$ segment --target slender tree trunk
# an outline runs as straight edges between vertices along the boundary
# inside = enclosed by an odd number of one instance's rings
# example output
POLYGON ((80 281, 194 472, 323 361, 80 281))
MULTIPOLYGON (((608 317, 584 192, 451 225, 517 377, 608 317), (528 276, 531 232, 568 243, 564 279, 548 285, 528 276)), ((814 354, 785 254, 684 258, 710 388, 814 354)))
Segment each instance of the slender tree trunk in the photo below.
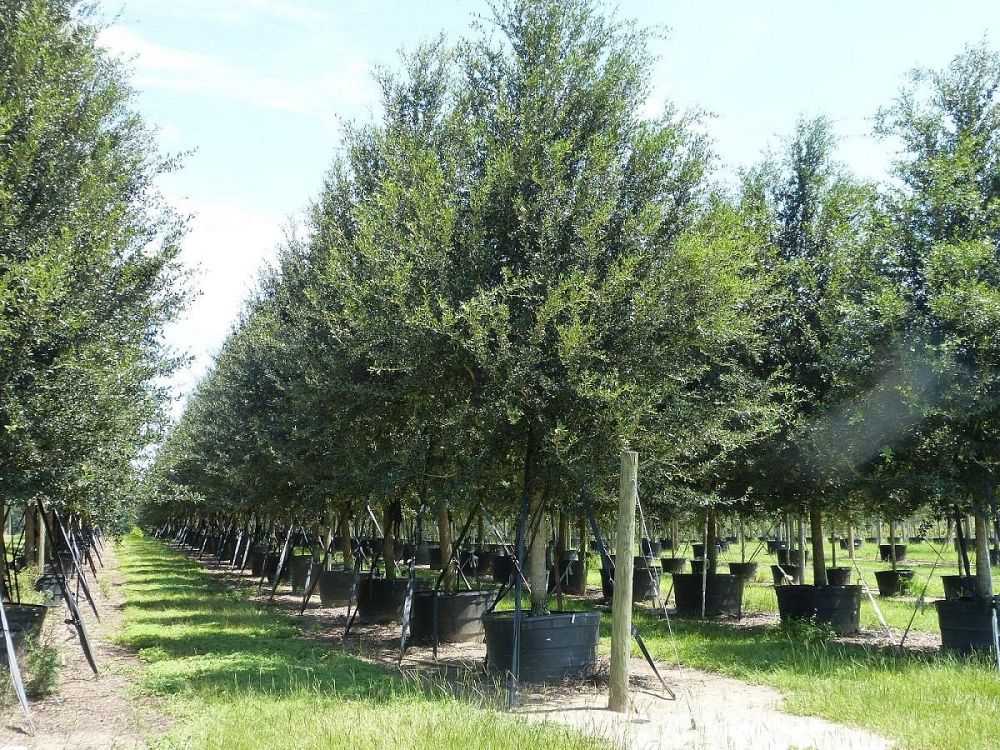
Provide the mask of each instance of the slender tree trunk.
POLYGON ((560 509, 558 516, 558 526, 554 565, 556 578, 557 609, 563 612, 563 601, 565 570, 569 563, 565 559, 570 534, 569 529, 569 517, 560 509))
POLYGON ((382 554, 385 564, 386 578, 390 580, 395 579, 397 574, 396 555, 396 541, 402 517, 402 507, 401 502, 397 497, 386 504, 383 519, 383 543, 382 554))
POLYGON ((848 526, 848 531, 847 535, 848 541, 848 553, 849 559, 854 560, 855 556, 855 529, 853 524, 848 526))
POLYGON ((37 529, 39 526, 35 512, 35 503, 32 501, 25 504, 24 509, 24 541, 26 561, 28 565, 37 564, 37 547, 38 533, 37 529))
POLYGON ((351 534, 351 530, 350 503, 345 503, 341 508, 339 518, 339 534, 340 546, 343 558, 344 569, 349 570, 353 569, 351 534))
POLYGON ((588 567, 588 562, 587 555, 589 550, 588 535, 589 537, 588 525, 588 521, 585 513, 580 516, 578 531, 580 537, 579 554, 579 563, 580 575, 576 592, 579 595, 585 595, 586 591, 588 567))
POLYGON ((714 507, 709 507, 707 514, 707 539, 705 551, 707 570, 710 575, 714 575, 717 569, 718 561, 717 528, 717 519, 714 507))
MULTIPOLYGON (((529 520, 538 520, 537 527, 533 538, 528 540, 527 567, 527 575, 531 588, 531 609, 533 614, 544 614, 548 611, 547 602, 547 595, 548 573, 546 563, 546 548, 549 535, 548 515, 544 512, 545 498, 544 488, 535 487, 531 498, 529 520)), ((531 530, 530 525, 526 533, 530 534, 531 530)))
POLYGON ((974 516, 975 530, 976 586, 979 596, 985 600, 992 600, 993 592, 992 574, 990 565, 989 544, 988 540, 989 534, 985 509, 984 505, 977 505, 974 516))
POLYGON ((450 564, 453 543, 448 501, 442 496, 438 504, 438 532, 442 564, 444 568, 443 586, 445 591, 452 592, 456 589, 457 576, 455 567, 450 564))
POLYGON ((799 563, 797 567, 797 583, 801 585, 805 584, 806 574, 806 554, 805 531, 805 525, 802 516, 798 516, 797 521, 797 544, 799 556, 799 563))
POLYGON ((818 586, 825 586, 827 582, 825 559, 825 547, 822 524, 822 512, 817 502, 810 506, 810 522, 813 558, 813 585, 818 586))
POLYGON ((896 526, 895 521, 890 520, 889 530, 890 542, 889 540, 891 568, 893 571, 897 570, 897 561, 896 548, 894 540, 896 535, 896 526))

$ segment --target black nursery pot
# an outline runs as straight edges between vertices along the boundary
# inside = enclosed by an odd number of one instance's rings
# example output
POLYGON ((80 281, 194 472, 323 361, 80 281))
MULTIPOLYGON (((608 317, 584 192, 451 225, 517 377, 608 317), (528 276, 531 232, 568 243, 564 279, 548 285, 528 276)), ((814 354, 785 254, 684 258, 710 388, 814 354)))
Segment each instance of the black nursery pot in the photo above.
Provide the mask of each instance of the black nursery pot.
POLYGON ((255 548, 250 551, 249 558, 251 576, 258 577, 262 576, 264 568, 264 564, 267 553, 263 549, 255 548))
MULTIPOLYGON (((596 666, 600 621, 600 613, 594 611, 586 612, 556 613, 536 616, 523 616, 519 628, 519 681, 527 683, 557 682, 573 677, 583 676, 592 672, 596 666)), ((482 619, 484 625, 488 667, 503 674, 511 672, 514 625, 513 612, 488 613, 482 619)))
POLYGON ((784 623, 794 619, 814 619, 818 622, 827 624, 836 632, 841 635, 856 633, 860 628, 860 608, 862 592, 861 586, 830 586, 818 587, 810 585, 788 585, 775 588, 778 603, 780 619, 784 623))
MULTIPOLYGON (((263 572, 268 582, 273 583, 278 572, 278 565, 281 553, 273 552, 266 555, 263 564, 263 572)), ((281 570, 279 580, 287 580, 289 573, 289 567, 287 559, 281 570)))
MULTIPOLYGON (((707 575, 707 584, 705 590, 705 616, 714 616, 725 615, 740 618, 742 613, 742 599, 744 580, 739 576, 728 574, 707 575)), ((702 574, 674 574, 673 579, 677 615, 684 617, 700 617, 702 612, 702 574)))
MULTIPOLYGON (((575 592, 579 590, 581 579, 584 574, 583 562, 577 559, 571 559, 562 561, 560 575, 562 578, 562 587, 564 592, 575 592)), ((556 571, 554 567, 549 574, 549 589, 554 591, 556 583, 556 571)), ((576 552, 571 553, 576 557, 576 552)))
POLYGON ((914 576, 914 571, 910 569, 898 569, 894 570, 875 571, 875 575, 877 582, 880 596, 884 597, 888 597, 900 595, 907 593, 910 583, 914 576))
POLYGON ((758 569, 758 563, 754 562, 730 562, 728 564, 731 574, 739 576, 743 578, 744 582, 748 583, 754 581, 756 577, 758 569))
MULTIPOLYGON (((359 585, 359 594, 357 608, 357 615, 360 622, 372 624, 388 624, 401 622, 402 616, 402 611, 405 600, 407 585, 407 579, 373 579, 369 578, 364 585, 359 585)), ((416 591, 426 590, 429 585, 427 581, 415 580, 416 591)))
MULTIPOLYGON (((891 562, 892 546, 889 544, 880 544, 879 546, 880 558, 882 562, 891 562)), ((895 544, 896 561, 900 561, 905 560, 906 557, 907 545, 903 544, 895 544)))
POLYGON ((965 598, 971 599, 976 597, 977 593, 974 579, 960 575, 942 575, 941 577, 944 588, 944 595, 946 600, 955 600, 965 598))
POLYGON ((428 545, 417 545, 414 550, 415 560, 415 565, 426 566, 430 565, 432 547, 428 545))
POLYGON ((296 593, 304 593, 308 585, 309 572, 312 560, 311 555, 296 555, 291 557, 289 565, 292 591, 296 593))
POLYGON ((437 638, 439 642, 464 642, 481 640, 484 634, 482 618, 495 597, 495 592, 487 591, 465 591, 454 594, 447 594, 443 592, 421 591, 414 594, 411 622, 411 638, 414 643, 433 643, 435 600, 437 605, 437 638))
POLYGON ((769 539, 766 541, 768 554, 776 554, 780 550, 787 550, 787 542, 781 540, 769 539))
POLYGON ((643 538, 641 541, 641 552, 644 557, 658 557, 661 552, 661 542, 656 542, 647 538, 643 538))
POLYGON ((354 587, 355 575, 354 571, 349 570, 319 571, 317 583, 321 605, 325 607, 346 606, 352 600, 356 601, 358 591, 364 586, 369 575, 368 573, 359 574, 357 588, 352 593, 352 587, 354 587))
POLYGON ((661 566, 664 573, 672 574, 677 573, 683 573, 687 562, 686 558, 680 557, 674 558, 661 558, 661 566))
POLYGON ((430 569, 440 571, 443 565, 443 560, 441 547, 431 547, 429 551, 429 563, 430 569))
MULTIPOLYGON (((47 611, 47 607, 43 605, 5 603, 4 607, 10 631, 12 642, 16 653, 20 654, 26 637, 31 636, 37 638, 41 633, 47 611)), ((4 660, 6 660, 6 639, 0 639, 0 651, 2 651, 4 660)))
POLYGON ((509 555, 499 555, 494 561, 492 572, 494 582, 501 584, 505 584, 510 580, 514 573, 514 558, 509 555))
POLYGON ((846 586, 850 584, 852 569, 848 567, 827 568, 827 582, 829 586, 846 586))
POLYGON ((966 655, 975 652, 990 652, 993 647, 993 608, 997 606, 996 599, 992 602, 974 597, 973 599, 939 600, 935 602, 942 639, 942 649, 966 655))
POLYGON ((792 565, 770 565, 774 586, 780 586, 789 583, 786 574, 794 581, 798 573, 798 566, 792 565))
MULTIPOLYGON (((778 564, 783 566, 788 565, 796 566, 802 564, 803 550, 790 550, 786 548, 777 550, 778 564)), ((807 564, 809 560, 809 552, 805 551, 804 559, 807 564)))
MULTIPOLYGON (((655 598, 659 595, 662 569, 646 557, 634 557, 632 583, 632 599, 633 603, 655 598)), ((601 568, 602 592, 606 601, 612 601, 614 590, 613 580, 614 570, 608 570, 601 568)))

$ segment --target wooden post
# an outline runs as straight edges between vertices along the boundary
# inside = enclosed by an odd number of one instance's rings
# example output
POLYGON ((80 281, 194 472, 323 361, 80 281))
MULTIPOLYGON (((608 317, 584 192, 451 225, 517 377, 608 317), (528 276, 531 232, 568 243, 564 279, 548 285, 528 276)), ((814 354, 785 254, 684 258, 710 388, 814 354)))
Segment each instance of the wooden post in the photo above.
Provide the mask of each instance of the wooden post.
POLYGON ((609 710, 625 713, 629 707, 628 687, 629 681, 629 662, 631 649, 633 550, 637 493, 638 452, 624 450, 621 459, 620 498, 616 539, 616 551, 614 590, 612 613, 611 664, 609 699, 609 710))

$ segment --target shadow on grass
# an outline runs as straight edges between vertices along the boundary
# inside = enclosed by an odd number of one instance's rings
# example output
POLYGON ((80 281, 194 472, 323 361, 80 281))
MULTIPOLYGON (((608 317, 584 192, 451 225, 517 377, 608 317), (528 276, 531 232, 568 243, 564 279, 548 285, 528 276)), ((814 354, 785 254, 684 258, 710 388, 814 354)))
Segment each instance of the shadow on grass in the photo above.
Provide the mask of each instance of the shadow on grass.
POLYGON ((121 642, 136 649, 149 664, 144 680, 146 688, 156 693, 246 691, 278 695, 314 691, 330 698, 384 700, 412 691, 412 685, 375 666, 298 638, 299 632, 290 619, 270 611, 259 611, 241 597, 212 579, 192 562, 164 549, 162 543, 136 536, 124 539, 120 553, 120 568, 126 579, 126 625, 121 642))

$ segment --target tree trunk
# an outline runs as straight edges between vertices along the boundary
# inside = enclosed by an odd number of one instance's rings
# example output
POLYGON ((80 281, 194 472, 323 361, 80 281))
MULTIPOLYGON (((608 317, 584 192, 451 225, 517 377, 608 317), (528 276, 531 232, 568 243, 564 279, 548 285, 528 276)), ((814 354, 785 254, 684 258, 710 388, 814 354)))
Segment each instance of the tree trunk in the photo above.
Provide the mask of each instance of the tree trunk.
POLYGON ((395 545, 398 520, 401 515, 401 504, 398 499, 387 502, 383 515, 383 534, 382 555, 384 562, 386 579, 391 580, 396 579, 395 545))
POLYGON ((981 598, 985 600, 991 600, 993 595, 993 588, 988 539, 989 533, 984 506, 976 506, 974 517, 975 528, 976 588, 981 598))
POLYGON ((853 560, 855 557, 855 529, 853 524, 848 526, 847 539, 848 537, 848 553, 849 559, 853 560))
POLYGON ((452 593, 456 588, 457 578, 455 566, 450 564, 453 549, 453 544, 449 508, 446 498, 442 498, 439 502, 438 507, 437 521, 439 542, 444 575, 442 583, 444 590, 452 593))
POLYGON ((805 525, 801 514, 797 519, 797 544, 799 555, 799 562, 797 569, 796 582, 801 585, 805 584, 805 578, 806 562, 805 557, 806 553, 805 534, 805 525))
POLYGON ((37 523, 35 511, 35 503, 32 501, 25 504, 23 521, 24 525, 24 541, 26 561, 27 565, 32 565, 37 564, 37 555, 38 527, 41 525, 37 523))
POLYGON ((890 520, 889 532, 890 540, 889 540, 891 568, 893 571, 897 570, 897 559, 895 542, 896 532, 896 526, 895 521, 890 520))
POLYGON ((810 508, 810 522, 813 559, 813 586, 825 586, 827 582, 825 559, 825 547, 822 524, 822 511, 818 504, 814 503, 810 508))
POLYGON ((529 516, 529 526, 525 533, 531 534, 530 521, 537 520, 537 526, 533 538, 529 539, 526 565, 527 569, 526 573, 531 589, 531 608, 532 614, 547 614, 547 596, 548 574, 546 563, 546 547, 549 536, 548 519, 547 515, 544 511, 545 495, 543 488, 535 487, 532 493, 529 516))
POLYGON ((568 564, 565 559, 570 534, 569 529, 569 518, 561 509, 558 516, 558 526, 554 565, 556 578, 557 607, 559 611, 563 611, 563 605, 562 596, 564 592, 564 585, 565 569, 568 564))
POLYGON ((717 530, 717 522, 716 513, 714 507, 709 507, 707 514, 707 524, 706 547, 705 551, 707 570, 710 575, 714 575, 717 569, 718 561, 717 530))
POLYGON ((350 512, 350 505, 345 503, 341 509, 339 519, 339 527, 340 545, 345 570, 351 570, 353 567, 351 537, 350 512))
POLYGON ((587 556, 589 549, 588 538, 589 534, 587 517, 585 513, 580 516, 578 532, 580 537, 579 556, 580 575, 578 588, 575 593, 579 595, 585 595, 586 591, 588 567, 587 562, 587 556))

